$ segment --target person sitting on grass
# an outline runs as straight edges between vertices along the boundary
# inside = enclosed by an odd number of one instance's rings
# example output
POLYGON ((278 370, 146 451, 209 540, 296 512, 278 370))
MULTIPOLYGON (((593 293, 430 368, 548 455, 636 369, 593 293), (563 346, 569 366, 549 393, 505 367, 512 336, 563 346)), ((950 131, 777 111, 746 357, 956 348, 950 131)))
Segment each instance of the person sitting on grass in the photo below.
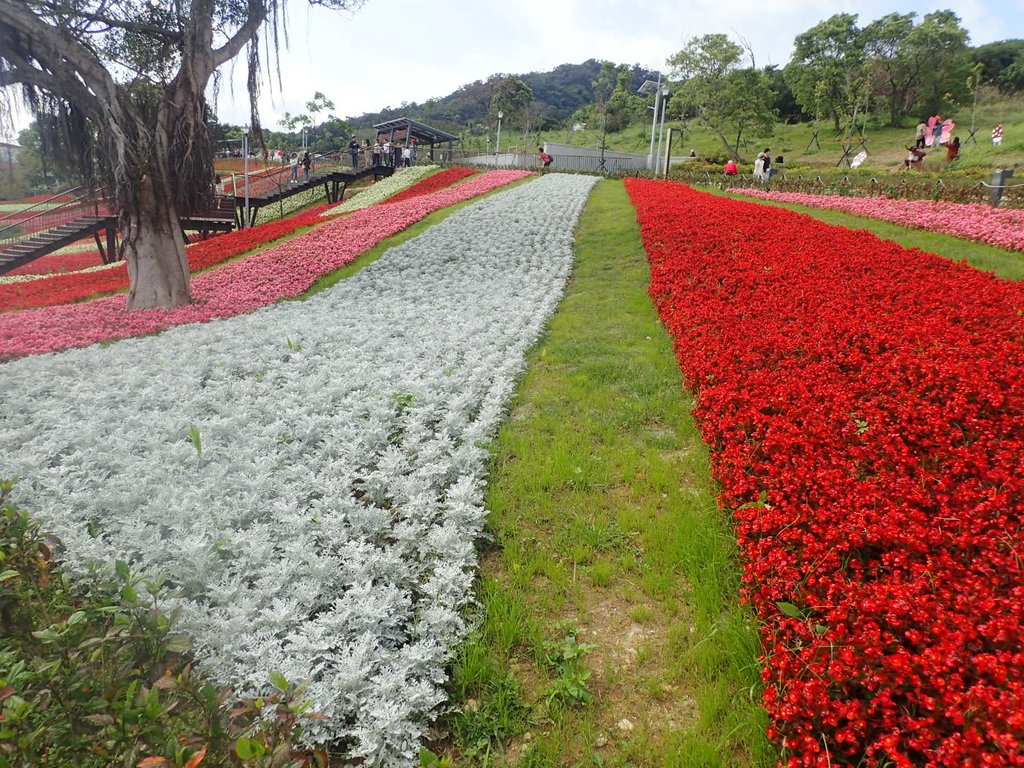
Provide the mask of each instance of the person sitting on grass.
POLYGON ((915 146, 907 146, 908 154, 904 161, 904 167, 910 169, 916 168, 919 169, 923 167, 923 160, 927 153, 922 149, 918 148, 915 146))

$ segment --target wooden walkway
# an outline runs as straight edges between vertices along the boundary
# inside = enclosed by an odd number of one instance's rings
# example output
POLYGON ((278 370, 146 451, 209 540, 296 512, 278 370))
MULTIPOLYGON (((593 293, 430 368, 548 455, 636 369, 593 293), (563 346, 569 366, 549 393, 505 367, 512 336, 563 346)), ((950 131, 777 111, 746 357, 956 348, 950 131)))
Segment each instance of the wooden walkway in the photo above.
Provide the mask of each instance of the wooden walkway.
POLYGON ((261 209, 284 200, 295 195, 323 186, 324 196, 329 203, 341 202, 348 186, 357 181, 370 177, 375 180, 392 175, 394 168, 386 166, 371 167, 359 169, 339 169, 312 172, 308 180, 300 178, 297 182, 280 181, 275 189, 251 193, 247 198, 236 189, 234 195, 236 214, 236 225, 241 227, 245 221, 246 202, 248 201, 250 225, 254 224, 261 209))
MULTIPOLYGON (((339 202, 350 184, 372 176, 375 180, 393 174, 394 168, 379 166, 360 169, 335 169, 311 173, 309 180, 301 179, 294 183, 277 181, 271 189, 247 197, 236 193, 219 197, 214 208, 181 219, 181 229, 199 232, 204 238, 213 232, 230 231, 243 225, 247 203, 250 225, 254 223, 260 210, 298 194, 322 188, 327 202, 339 202)), ((77 216, 6 246, 0 244, 0 275, 90 236, 94 236, 104 264, 118 259, 118 249, 116 240, 117 218, 111 214, 77 216), (105 233, 106 248, 99 233, 105 233)))
POLYGON ((84 215, 32 236, 0 250, 0 274, 4 274, 61 248, 91 236, 95 237, 103 262, 108 263, 112 257, 116 256, 116 246, 114 242, 117 221, 115 216, 84 215), (106 232, 107 248, 103 248, 99 235, 102 231, 106 232))

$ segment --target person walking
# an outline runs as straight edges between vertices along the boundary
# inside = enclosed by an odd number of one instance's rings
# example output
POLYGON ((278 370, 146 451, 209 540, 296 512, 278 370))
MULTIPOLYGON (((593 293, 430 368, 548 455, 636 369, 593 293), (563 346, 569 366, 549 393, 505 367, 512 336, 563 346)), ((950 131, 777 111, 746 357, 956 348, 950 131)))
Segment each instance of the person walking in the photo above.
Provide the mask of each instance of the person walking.
POLYGON ((935 122, 932 127, 932 148, 934 149, 939 147, 943 143, 942 140, 943 125, 941 116, 935 116, 935 122))
POLYGON ((353 170, 357 170, 359 165, 360 144, 356 136, 352 136, 348 144, 348 148, 350 155, 353 170))
POLYGON ((290 160, 290 183, 297 183, 297 177, 299 162, 299 158, 298 153, 292 152, 290 160))
MULTIPOLYGON (((760 172, 759 179, 766 181, 770 180, 772 174, 771 167, 772 160, 770 152, 770 148, 766 147, 763 152, 758 155, 757 160, 760 164, 760 172)), ((755 164, 755 169, 757 168, 757 161, 755 164)), ((755 177, 759 174, 755 171, 755 177)))
POLYGON ((924 149, 926 145, 926 136, 927 126, 926 122, 922 121, 916 126, 915 135, 915 148, 924 149))
POLYGON ((309 182, 310 171, 312 163, 312 159, 309 151, 306 151, 302 158, 302 164, 304 177, 304 181, 309 182))
POLYGON ((381 157, 383 148, 378 138, 375 141, 372 147, 373 165, 376 168, 382 165, 381 157))
POLYGON ((410 144, 409 148, 410 152, 410 165, 415 165, 417 157, 417 139, 414 137, 410 139, 410 144))

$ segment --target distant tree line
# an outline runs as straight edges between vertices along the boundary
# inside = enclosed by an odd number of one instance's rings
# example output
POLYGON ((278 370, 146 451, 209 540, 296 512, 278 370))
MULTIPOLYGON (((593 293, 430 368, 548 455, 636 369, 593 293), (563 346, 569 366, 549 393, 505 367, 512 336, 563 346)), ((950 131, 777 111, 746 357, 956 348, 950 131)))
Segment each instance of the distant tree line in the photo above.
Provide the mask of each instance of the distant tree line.
MULTIPOLYGON (((667 61, 671 94, 668 115, 676 119, 698 119, 717 134, 728 154, 736 155, 745 137, 768 131, 774 122, 824 121, 838 134, 850 126, 857 115, 882 115, 894 128, 922 116, 946 112, 971 98, 977 88, 993 89, 1005 96, 1024 92, 1024 40, 1013 39, 971 48, 960 18, 949 9, 918 16, 914 13, 891 13, 861 27, 856 14, 838 13, 796 36, 792 57, 785 66, 758 67, 750 44, 741 39, 738 43, 722 33, 694 37, 667 61)), ((592 59, 579 64, 564 64, 549 72, 522 75, 500 74, 465 85, 446 97, 411 103, 350 119, 354 131, 405 115, 465 136, 491 135, 498 110, 505 115, 506 125, 526 133, 583 123, 603 134, 648 119, 650 100, 636 95, 643 80, 658 79, 658 73, 643 68, 592 59)))
POLYGON ((892 13, 861 27, 856 14, 836 14, 796 36, 791 61, 781 70, 774 67, 757 68, 752 49, 745 42, 737 43, 724 34, 711 34, 693 38, 667 61, 674 79, 669 113, 679 118, 696 117, 718 136, 728 154, 737 157, 744 135, 767 133, 774 121, 826 121, 837 134, 851 131, 859 115, 882 115, 893 128, 928 115, 944 113, 966 102, 983 86, 1010 95, 1024 91, 1024 40, 1009 40, 972 48, 968 44, 968 34, 953 11, 943 10, 923 15, 892 13))

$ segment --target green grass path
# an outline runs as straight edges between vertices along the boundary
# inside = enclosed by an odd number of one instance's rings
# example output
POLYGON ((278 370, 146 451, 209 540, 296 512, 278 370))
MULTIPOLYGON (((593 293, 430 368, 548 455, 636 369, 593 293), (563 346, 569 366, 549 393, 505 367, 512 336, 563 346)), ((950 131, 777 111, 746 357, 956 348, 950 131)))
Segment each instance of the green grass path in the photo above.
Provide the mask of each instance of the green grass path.
POLYGON ((603 181, 594 189, 577 230, 576 266, 565 296, 544 337, 531 354, 508 419, 494 445, 488 497, 494 546, 484 557, 479 589, 483 616, 481 627, 456 663, 452 700, 463 712, 444 725, 450 735, 444 751, 453 765, 709 767, 774 764, 775 755, 763 734, 766 718, 758 704, 758 642, 751 613, 738 604, 739 572, 734 538, 727 518, 717 509, 707 453, 690 414, 693 401, 683 388, 671 344, 646 293, 649 273, 633 210, 621 182, 603 181))

